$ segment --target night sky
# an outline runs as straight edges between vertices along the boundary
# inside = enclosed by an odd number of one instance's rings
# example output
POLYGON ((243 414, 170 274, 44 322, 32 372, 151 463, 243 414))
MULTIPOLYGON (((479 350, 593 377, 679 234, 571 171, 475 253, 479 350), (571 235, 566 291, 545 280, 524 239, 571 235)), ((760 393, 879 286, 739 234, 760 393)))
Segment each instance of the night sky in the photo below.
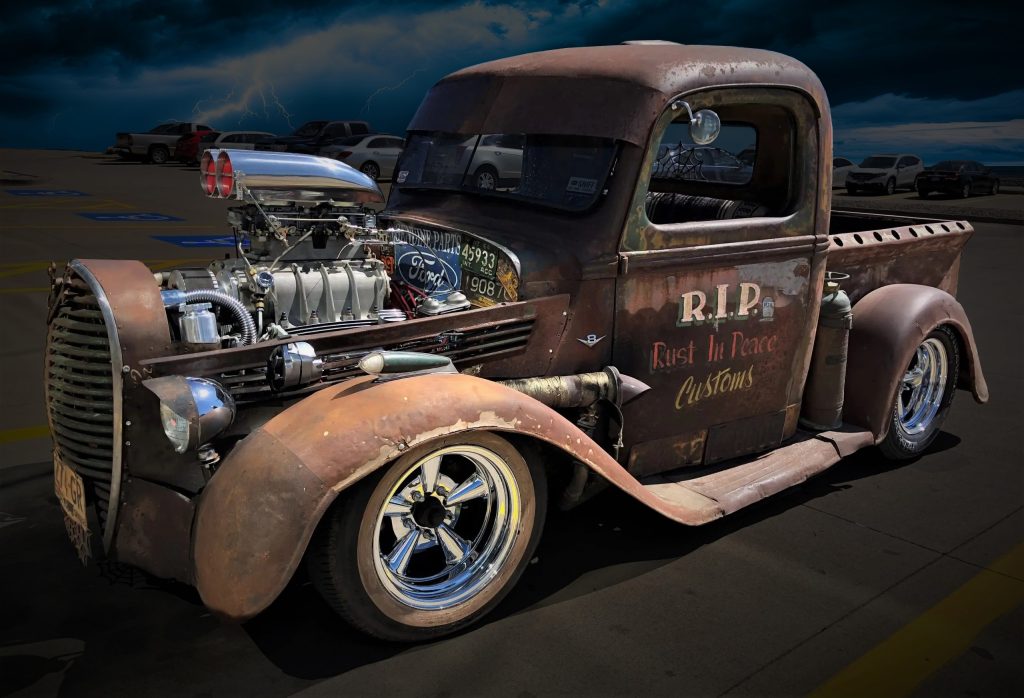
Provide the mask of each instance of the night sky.
POLYGON ((917 152, 929 162, 948 157, 973 158, 993 164, 1024 164, 1024 73, 1020 49, 1024 12, 1005 3, 923 1, 882 3, 717 0, 619 1, 614 0, 491 2, 303 2, 298 10, 276 0, 204 0, 87 2, 87 0, 8 3, 0 27, 0 146, 100 150, 113 143, 116 130, 146 130, 162 120, 203 120, 222 130, 246 128, 284 133, 308 119, 365 119, 382 132, 402 134, 424 91, 443 75, 467 65, 529 51, 655 38, 694 44, 718 44, 764 48, 792 55, 810 66, 823 81, 831 101, 836 129, 835 153, 857 159, 873 152, 917 152))

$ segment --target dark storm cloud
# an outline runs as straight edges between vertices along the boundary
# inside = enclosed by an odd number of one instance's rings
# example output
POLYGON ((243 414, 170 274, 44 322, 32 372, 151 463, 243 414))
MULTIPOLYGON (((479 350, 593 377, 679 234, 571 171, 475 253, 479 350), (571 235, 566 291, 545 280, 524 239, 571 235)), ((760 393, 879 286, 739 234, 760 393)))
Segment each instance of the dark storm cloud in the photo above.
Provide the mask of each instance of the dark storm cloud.
MULTIPOLYGON (((164 67, 227 56, 322 26, 349 12, 369 8, 366 2, 327 0, 306 0, 293 6, 276 0, 177 0, 169 3, 144 0, 126 0, 103 2, 65 0, 60 2, 24 3, 6 9, 0 29, 0 75, 19 75, 25 72, 57 68, 67 70, 111 69, 120 74, 130 73, 140 68, 156 65, 164 67)), ((447 3, 407 0, 387 4, 387 10, 392 12, 419 6, 433 7, 447 3)))
POLYGON ((703 0, 662 0, 624 5, 615 17, 605 17, 586 32, 587 43, 610 43, 627 38, 659 38, 694 44, 708 43, 763 48, 792 55, 810 66, 821 77, 833 104, 866 99, 886 92, 920 97, 974 99, 1024 86, 1020 65, 1019 41, 1024 11, 1021 4, 999 3, 917 0, 889 3, 832 3, 785 0, 770 3, 703 0))

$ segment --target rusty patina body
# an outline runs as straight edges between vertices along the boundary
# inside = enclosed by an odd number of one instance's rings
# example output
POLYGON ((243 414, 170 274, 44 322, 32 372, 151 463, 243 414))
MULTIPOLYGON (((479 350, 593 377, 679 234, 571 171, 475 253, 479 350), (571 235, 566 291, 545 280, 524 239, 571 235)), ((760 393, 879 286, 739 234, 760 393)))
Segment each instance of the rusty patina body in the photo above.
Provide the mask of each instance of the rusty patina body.
MULTIPOLYGON (((576 463, 677 522, 703 524, 804 479, 850 453, 883 439, 899 379, 921 337, 941 323, 953 327, 964 351, 958 383, 983 403, 988 396, 969 322, 955 298, 960 252, 973 231, 967 222, 928 223, 831 212, 831 126, 828 103, 818 78, 799 62, 775 53, 725 47, 631 45, 542 52, 475 66, 446 77, 430 91, 410 124, 411 132, 568 134, 615 141, 617 157, 596 205, 573 213, 496 198, 395 187, 381 219, 488 239, 508 250, 521 267, 516 301, 407 322, 306 335, 324 362, 323 380, 292 391, 273 392, 259 373, 284 339, 200 353, 186 353, 172 341, 152 276, 139 262, 83 260, 68 269, 51 305, 64 305, 87 274, 110 308, 115 384, 110 509, 103 522, 105 548, 118 559, 195 584, 209 607, 235 619, 253 616, 273 601, 298 566, 316 526, 340 493, 415 446, 463 431, 496 431, 537 445, 567 477, 576 463), (680 117, 679 101, 718 111, 723 120, 755 119, 762 134, 747 197, 780 202, 773 216, 655 223, 648 218, 647 197, 663 131, 680 117), (797 431, 826 270, 846 272, 855 316, 843 428, 816 434, 797 431), (158 397, 144 385, 148 379, 182 375, 216 380, 233 393, 239 417, 219 442, 216 468, 174 451, 160 430, 158 397), (649 385, 651 390, 620 408, 621 440, 581 430, 568 399, 537 400, 511 380, 598 372, 610 366, 649 385), (425 375, 383 383, 364 377, 355 364, 375 347, 448 355, 463 375, 425 375), (752 456, 764 455, 733 467, 734 479, 677 477, 679 470, 752 456), (706 314, 698 319, 683 301, 698 290, 706 297, 706 314)), ((729 198, 730 187, 705 181, 700 196, 729 198)))

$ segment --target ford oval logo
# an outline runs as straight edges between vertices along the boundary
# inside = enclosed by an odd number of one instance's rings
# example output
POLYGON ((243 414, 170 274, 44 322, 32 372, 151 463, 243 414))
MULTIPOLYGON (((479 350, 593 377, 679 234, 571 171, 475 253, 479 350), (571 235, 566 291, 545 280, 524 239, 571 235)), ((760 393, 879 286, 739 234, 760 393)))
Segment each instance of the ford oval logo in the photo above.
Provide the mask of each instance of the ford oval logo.
POLYGON ((457 288, 459 283, 459 274, 457 269, 446 260, 429 251, 415 248, 401 254, 397 259, 396 268, 397 274, 401 280, 415 287, 432 292, 444 291, 449 292, 457 288))

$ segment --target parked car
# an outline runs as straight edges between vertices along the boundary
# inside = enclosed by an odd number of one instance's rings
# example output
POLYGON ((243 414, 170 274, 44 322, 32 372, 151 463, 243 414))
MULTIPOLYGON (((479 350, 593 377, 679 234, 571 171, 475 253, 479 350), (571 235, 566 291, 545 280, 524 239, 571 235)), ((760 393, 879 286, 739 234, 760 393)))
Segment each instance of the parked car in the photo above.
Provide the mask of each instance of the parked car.
POLYGON ((848 193, 855 194, 866 190, 870 190, 892 194, 899 188, 913 190, 917 176, 923 169, 923 163, 918 156, 907 154, 884 154, 869 156, 858 166, 848 171, 846 179, 846 186, 848 193))
POLYGON ((834 157, 832 171, 833 175, 832 188, 842 188, 846 186, 848 173, 855 168, 854 163, 845 157, 834 157))
POLYGON ((213 149, 256 150, 257 146, 271 142, 276 137, 274 133, 259 131, 226 131, 219 133, 211 133, 201 139, 198 146, 198 157, 202 159, 202 154, 208 150, 213 149))
POLYGON ((212 139, 219 135, 219 132, 213 131, 194 131, 179 138, 174 148, 174 154, 173 159, 187 164, 198 164, 200 155, 200 144, 203 139, 212 139))
POLYGON ((272 150, 308 154, 315 154, 335 139, 358 135, 368 135, 372 132, 369 124, 364 121, 308 121, 298 128, 291 135, 274 139, 267 149, 272 150))
POLYGON ((183 136, 193 133, 206 133, 213 130, 210 126, 192 122, 170 122, 159 125, 144 133, 133 133, 121 132, 116 134, 116 143, 112 151, 124 158, 143 158, 155 164, 163 164, 173 157, 178 140, 183 136))
POLYGON ((475 139, 470 140, 464 153, 467 155, 472 154, 473 159, 467 171, 472 187, 483 190, 492 190, 505 187, 513 187, 517 185, 521 176, 524 142, 524 136, 520 134, 485 134, 480 137, 474 152, 473 147, 475 139))
POLYGON ((1000 181, 988 167, 977 161, 961 160, 946 160, 924 169, 916 178, 916 189, 920 197, 924 198, 932 192, 960 195, 963 199, 979 193, 994 194, 999 193, 1000 181))
MULTIPOLYGON (((154 272, 140 261, 75 259, 53 279, 48 301, 45 382, 57 501, 79 556, 97 554, 196 586, 203 603, 219 616, 243 622, 270 607, 304 565, 312 584, 339 615, 364 633, 394 641, 426 641, 464 629, 494 610, 531 564, 552 502, 567 510, 611 487, 680 525, 704 525, 802 483, 863 448, 879 447, 871 459, 926 459, 960 389, 985 403, 988 391, 968 316, 956 297, 961 252, 974 232, 969 223, 831 210, 831 192, 821 188, 832 167, 830 111, 822 83, 803 63, 777 53, 729 47, 659 44, 558 49, 483 63, 445 77, 427 93, 411 122, 386 209, 377 183, 340 161, 290 154, 208 150, 201 165, 201 185, 214 200, 245 198, 226 215, 248 252, 201 266, 154 272), (650 162, 684 130, 709 145, 734 121, 757 132, 754 178, 743 184, 651 177, 650 162), (473 132, 526 134, 496 141, 522 162, 516 189, 484 191, 467 173, 466 140, 473 132)), ((618 499, 604 498, 606 522, 633 515, 618 499)), ((893 515, 906 515, 905 499, 892 497, 893 515)))
POLYGON ((751 161, 746 162, 731 152, 719 147, 676 143, 678 144, 662 146, 652 166, 652 177, 659 178, 692 180, 744 184, 750 180, 753 170, 754 149, 747 148, 740 152, 751 161))
POLYGON ((403 138, 382 134, 365 136, 359 135, 336 139, 320 149, 319 155, 342 161, 366 174, 375 180, 391 180, 395 165, 402 151, 403 138))

